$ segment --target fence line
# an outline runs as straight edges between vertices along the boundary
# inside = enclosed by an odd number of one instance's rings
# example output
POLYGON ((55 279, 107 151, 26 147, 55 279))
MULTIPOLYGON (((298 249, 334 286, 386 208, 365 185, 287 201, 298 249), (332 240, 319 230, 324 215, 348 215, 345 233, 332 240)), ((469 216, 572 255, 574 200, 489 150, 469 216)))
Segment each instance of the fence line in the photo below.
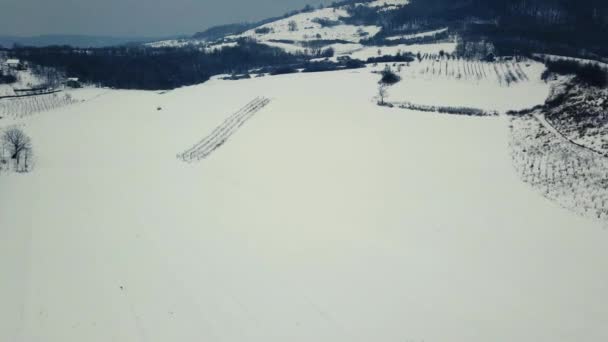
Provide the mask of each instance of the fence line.
POLYGON ((269 104, 270 99, 261 97, 257 97, 242 108, 228 117, 207 136, 187 150, 177 156, 180 159, 186 162, 192 162, 204 159, 221 146, 240 128, 254 115, 263 108, 269 104))

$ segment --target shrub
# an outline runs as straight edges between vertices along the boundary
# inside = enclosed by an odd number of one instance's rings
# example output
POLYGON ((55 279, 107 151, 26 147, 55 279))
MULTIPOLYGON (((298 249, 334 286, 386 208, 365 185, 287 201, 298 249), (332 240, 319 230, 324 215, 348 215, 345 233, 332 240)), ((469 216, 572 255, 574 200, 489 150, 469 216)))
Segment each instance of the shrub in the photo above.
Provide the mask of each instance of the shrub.
POLYGON ((323 61, 319 62, 312 62, 304 64, 304 68, 303 72, 321 72, 338 70, 340 68, 340 64, 331 62, 329 61, 323 61))
POLYGON ((13 75, 6 75, 0 74, 0 84, 11 84, 16 82, 17 80, 17 78, 13 75))
POLYGON ((399 54, 395 55, 388 55, 376 57, 371 57, 367 59, 367 63, 378 63, 399 62, 413 62, 414 60, 413 56, 409 54, 399 54))
POLYGON ((273 31, 272 28, 268 27, 259 27, 261 28, 257 28, 253 31, 257 34, 267 34, 272 32, 273 31))
POLYGON ((589 63, 583 63, 573 60, 546 60, 545 63, 547 69, 542 76, 546 80, 551 73, 563 75, 567 75, 569 74, 576 75, 577 79, 582 82, 589 85, 599 87, 606 87, 608 84, 608 72, 597 64, 589 63))
POLYGON ((326 18, 313 18, 311 21, 320 25, 323 27, 333 27, 341 24, 342 23, 338 20, 333 20, 326 18))
POLYGON ((270 72, 271 75, 279 75, 286 74, 297 73, 298 71, 298 70, 290 66, 282 66, 284 67, 279 67, 275 68, 271 71, 270 72))
POLYGON ((608 84, 608 72, 596 64, 586 64, 579 69, 577 73, 577 78, 583 82, 593 86, 600 87, 606 87, 608 84))
POLYGON ((382 72, 382 77, 379 83, 387 85, 392 85, 397 83, 401 80, 400 76, 393 72, 391 68, 387 66, 382 72))
POLYGON ((366 66, 365 62, 362 61, 357 59, 349 59, 344 63, 345 67, 345 68, 350 69, 362 68, 366 66))

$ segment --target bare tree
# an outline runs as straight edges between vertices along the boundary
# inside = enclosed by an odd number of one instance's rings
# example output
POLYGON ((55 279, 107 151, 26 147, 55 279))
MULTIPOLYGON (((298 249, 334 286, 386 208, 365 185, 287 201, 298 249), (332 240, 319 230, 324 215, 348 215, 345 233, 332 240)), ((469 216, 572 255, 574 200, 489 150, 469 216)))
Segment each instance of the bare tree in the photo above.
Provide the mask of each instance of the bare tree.
POLYGON ((388 95, 387 85, 383 83, 382 82, 379 86, 378 91, 378 95, 380 100, 379 104, 382 105, 386 104, 385 103, 385 99, 388 95))
POLYGON ((21 129, 17 128, 11 128, 3 133, 2 138, 3 143, 7 147, 12 159, 18 160, 22 154, 24 154, 31 149, 31 140, 21 129))
POLYGON ((288 27, 289 31, 296 31, 298 30, 298 26, 296 21, 292 20, 288 22, 288 27))

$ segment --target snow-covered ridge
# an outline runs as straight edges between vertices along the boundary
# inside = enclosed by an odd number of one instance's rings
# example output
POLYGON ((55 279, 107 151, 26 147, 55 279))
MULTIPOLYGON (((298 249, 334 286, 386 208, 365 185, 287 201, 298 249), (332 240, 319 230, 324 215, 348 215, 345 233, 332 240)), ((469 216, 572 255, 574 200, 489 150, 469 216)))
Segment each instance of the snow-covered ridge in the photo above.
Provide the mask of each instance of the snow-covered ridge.
MULTIPOLYGON (((148 43, 147 46, 157 48, 170 47, 198 46, 207 51, 224 47, 226 43, 233 43, 241 38, 251 38, 263 44, 278 47, 289 52, 302 51, 306 49, 308 44, 319 44, 325 48, 329 48, 332 40, 344 43, 358 44, 361 40, 373 37, 381 31, 380 25, 351 25, 344 23, 342 19, 349 17, 349 13, 345 7, 327 7, 299 13, 258 26, 239 34, 227 36, 215 42, 209 42, 201 40, 191 39, 170 40, 148 43), (323 46, 324 40, 329 43, 323 46)), ((357 4, 361 6, 367 6, 381 10, 393 9, 408 4, 407 0, 388 0, 386 1, 376 1, 357 4)))

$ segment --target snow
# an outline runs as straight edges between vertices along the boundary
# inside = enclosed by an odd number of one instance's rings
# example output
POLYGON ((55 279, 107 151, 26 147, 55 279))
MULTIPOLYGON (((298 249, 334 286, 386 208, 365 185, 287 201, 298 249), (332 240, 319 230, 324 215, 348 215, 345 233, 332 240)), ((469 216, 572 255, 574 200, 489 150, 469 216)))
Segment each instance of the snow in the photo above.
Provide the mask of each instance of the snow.
MULTIPOLYGON (((330 58, 333 60, 337 60, 337 56, 349 55, 356 51, 363 49, 363 45, 355 43, 335 43, 323 46, 322 50, 333 49, 335 54, 334 58, 330 58)), ((279 48, 287 52, 292 53, 310 53, 312 49, 297 44, 293 44, 278 42, 271 42, 267 41, 261 43, 269 46, 279 48)))
POLYGON ((220 50, 227 47, 236 47, 238 44, 235 42, 227 42, 223 43, 219 43, 210 45, 205 48, 205 50, 209 52, 213 51, 220 50))
MULTIPOLYGON (((508 122, 503 118, 472 118, 377 107, 373 99, 379 76, 366 70, 287 75, 236 81, 213 81, 164 93, 113 90, 91 100, 15 121, 32 137, 37 163, 30 174, 0 173, 0 273, 0 341, 7 341, 300 341, 517 341, 521 342, 606 341, 608 236, 601 223, 578 216, 549 201, 521 181, 510 160, 508 122), (189 164, 174 157, 214 130, 223 120, 259 95, 273 100, 206 160, 189 164)), ((527 105, 527 99, 513 98, 514 105, 527 105)))
POLYGON ((608 63, 606 63, 599 61, 591 59, 587 59, 571 57, 558 55, 548 54, 533 54, 537 57, 544 58, 542 59, 557 60, 562 60, 573 61, 578 62, 582 64, 593 64, 598 65, 604 68, 608 68, 608 63))
POLYGON ((345 10, 340 8, 324 8, 317 10, 298 14, 266 24, 240 34, 227 37, 229 39, 235 39, 245 37, 254 38, 261 42, 266 42, 274 40, 308 41, 321 39, 326 40, 341 40, 356 43, 362 39, 376 35, 381 29, 377 26, 360 26, 340 24, 335 26, 325 27, 313 21, 313 19, 325 19, 335 21, 339 21, 341 17, 347 17, 349 13, 345 10), (293 31, 289 29, 289 23, 293 21, 297 24, 297 29, 293 31), (255 33, 260 29, 270 29, 270 33, 255 33))
POLYGON ((388 7, 395 8, 403 6, 408 4, 410 0, 377 0, 365 4, 369 7, 388 7))
POLYGON ((403 44, 392 46, 366 46, 350 54, 351 58, 365 60, 371 57, 379 57, 378 51, 380 50, 380 55, 395 55, 400 52, 403 53, 409 52, 415 54, 419 53, 424 54, 437 54, 442 50, 447 53, 451 53, 455 51, 457 43, 450 42, 446 43, 418 44, 407 45, 403 44))
POLYGON ((234 47, 239 44, 236 42, 220 42, 210 43, 206 41, 202 40, 192 39, 181 39, 177 40, 169 40, 161 41, 150 43, 144 44, 147 46, 153 48, 178 48, 190 46, 198 47, 202 50, 207 52, 211 52, 215 50, 220 50, 225 47, 234 47))
MULTIPOLYGON (((552 85, 541 80, 541 75, 545 68, 543 64, 530 60, 526 60, 519 63, 512 62, 492 63, 473 61, 426 58, 421 62, 416 61, 411 63, 409 67, 402 67, 400 74, 402 81, 388 89, 388 101, 396 103, 403 102, 409 102, 422 105, 469 107, 492 111, 505 112, 511 110, 522 110, 543 103, 550 93, 552 85)), ((385 67, 381 65, 376 68, 380 70, 385 67)))
POLYGON ((195 45, 196 46, 200 45, 204 45, 208 44, 205 41, 193 39, 174 39, 170 40, 166 40, 143 44, 152 48, 176 48, 195 45))
MULTIPOLYGON (((150 43, 146 46, 159 48, 164 47, 203 46, 207 52, 225 46, 233 46, 237 44, 235 41, 241 38, 252 38, 260 43, 279 48, 291 53, 310 51, 305 44, 311 42, 328 41, 343 41, 324 45, 324 49, 331 47, 335 49, 339 55, 346 55, 358 50, 363 50, 358 56, 372 56, 376 52, 378 47, 364 47, 358 43, 376 35, 382 30, 379 26, 361 26, 344 24, 341 19, 350 15, 344 7, 328 7, 312 11, 300 13, 259 26, 240 34, 225 37, 225 42, 211 45, 204 41, 192 39, 169 40, 150 43), (324 26, 315 20, 325 20, 336 23, 336 25, 324 26), (295 22, 295 29, 289 27, 291 22, 295 22)), ((404 51, 439 52, 433 47, 442 46, 438 48, 450 51, 455 50, 455 43, 447 43, 445 47, 439 44, 429 45, 404 45, 397 47, 383 47, 390 51, 396 51, 400 49, 404 51)), ((387 10, 406 5, 410 1, 404 0, 383 0, 364 3, 358 5, 387 10)), ((448 29, 444 28, 423 33, 386 38, 392 40, 431 36, 444 32, 448 29)))
POLYGON ((0 96, 12 96, 16 95, 15 89, 26 89, 39 87, 45 84, 45 80, 43 78, 39 77, 34 74, 29 70, 12 70, 11 73, 16 76, 17 80, 15 83, 9 84, 0 84, 0 96))
MULTIPOLYGON (((87 101, 101 95, 107 90, 95 88, 73 89, 67 89, 56 91, 42 95, 28 96, 13 98, 0 99, 0 118, 19 118, 50 111, 57 108, 71 105, 75 103, 87 101)), ((0 122, 0 129, 2 125, 0 122)))
POLYGON ((514 116, 511 120, 512 140, 511 144, 514 164, 522 179, 548 198, 562 206, 583 216, 604 220, 608 219, 608 189, 603 185, 608 174, 608 159, 603 155, 580 145, 574 144, 551 124, 539 111, 532 115, 526 116, 514 116))
POLYGON ((441 29, 430 31, 413 34, 402 35, 394 36, 387 37, 386 40, 405 40, 418 38, 431 37, 441 33, 445 32, 449 29, 447 27, 441 29))
POLYGON ((272 47, 274 47, 279 48, 289 53, 302 53, 308 50, 308 49, 303 47, 299 45, 280 42, 273 42, 265 41, 267 42, 262 42, 262 44, 272 47))

